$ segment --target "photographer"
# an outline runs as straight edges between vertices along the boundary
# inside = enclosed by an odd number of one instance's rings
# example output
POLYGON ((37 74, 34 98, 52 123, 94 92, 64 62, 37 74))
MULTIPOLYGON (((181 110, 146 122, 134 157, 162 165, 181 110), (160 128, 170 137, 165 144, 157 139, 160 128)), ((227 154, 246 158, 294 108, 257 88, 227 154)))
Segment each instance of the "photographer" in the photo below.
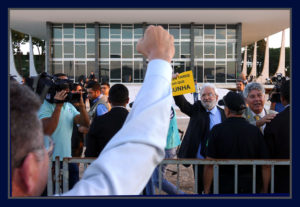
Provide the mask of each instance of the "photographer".
MULTIPOLYGON (((76 109, 71 103, 65 100, 69 95, 70 89, 70 85, 66 75, 60 73, 58 77, 56 74, 57 79, 55 83, 59 86, 52 100, 52 95, 48 93, 39 111, 38 116, 41 120, 43 124, 43 130, 45 134, 50 135, 53 139, 55 144, 55 148, 53 153, 52 160, 54 161, 56 156, 60 156, 60 161, 62 161, 64 157, 71 157, 71 138, 73 130, 73 123, 89 127, 89 118, 83 101, 82 92, 79 94, 81 94, 79 102, 79 113, 76 109)), ((70 188, 75 183, 69 179, 70 188)), ((72 176, 72 166, 70 166, 70 179, 72 176)), ((51 91, 52 87, 48 90, 51 91)))
POLYGON ((286 78, 281 76, 283 75, 281 74, 276 74, 278 75, 272 78, 272 82, 275 82, 275 85, 269 96, 270 96, 269 100, 271 101, 270 111, 271 110, 279 112, 283 111, 285 108, 283 104, 281 103, 280 92, 282 84, 286 81, 286 78))

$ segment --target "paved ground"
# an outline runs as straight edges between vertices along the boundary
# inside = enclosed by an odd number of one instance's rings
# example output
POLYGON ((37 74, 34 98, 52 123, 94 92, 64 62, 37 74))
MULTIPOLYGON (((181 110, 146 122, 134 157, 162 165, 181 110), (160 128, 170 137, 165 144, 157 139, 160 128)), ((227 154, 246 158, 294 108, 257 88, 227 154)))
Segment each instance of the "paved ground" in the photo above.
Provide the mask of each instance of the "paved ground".
MULTIPOLYGON (((194 178, 192 166, 191 166, 187 168, 182 165, 179 165, 179 188, 186 193, 191 194, 194 192, 194 178)), ((178 109, 176 111, 178 128, 183 131, 185 132, 189 121, 189 117, 184 114, 178 109)), ((171 171, 168 170, 167 171, 166 176, 167 180, 171 182, 175 185, 176 185, 177 181, 177 174, 174 175, 172 172, 173 171, 177 172, 177 166, 175 165, 168 165, 167 169, 170 169, 171 171)), ((163 191, 161 194, 165 194, 163 191)))
MULTIPOLYGON (((187 168, 181 165, 179 165, 179 188, 183 191, 189 194, 192 194, 194 190, 194 177, 193 173, 192 166, 191 166, 187 168)), ((176 109, 178 129, 179 128, 181 130, 185 132, 190 118, 185 115, 178 109, 177 111, 176 109)), ((177 181, 177 173, 175 174, 172 172, 177 172, 177 166, 175 165, 168 165, 167 168, 166 176, 167 180, 171 182, 175 185, 176 185, 177 181)), ((80 164, 80 177, 81 179, 84 169, 83 164, 80 164)), ((166 194, 163 192, 161 192, 161 194, 166 194)))

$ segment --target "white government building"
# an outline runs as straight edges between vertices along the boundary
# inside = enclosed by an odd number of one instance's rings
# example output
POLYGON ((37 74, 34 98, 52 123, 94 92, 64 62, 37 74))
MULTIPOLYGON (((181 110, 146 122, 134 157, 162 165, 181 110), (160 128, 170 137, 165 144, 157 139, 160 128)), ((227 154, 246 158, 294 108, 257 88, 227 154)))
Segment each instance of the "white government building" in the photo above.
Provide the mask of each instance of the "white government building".
MULTIPOLYGON (((172 66, 175 72, 193 71, 194 78, 200 86, 205 82, 211 82, 216 84, 218 88, 235 88, 235 81, 241 73, 249 76, 253 76, 255 81, 263 83, 269 76, 269 56, 268 37, 290 27, 291 9, 285 9, 145 9, 18 9, 9 9, 10 28, 29 35, 30 58, 30 76, 37 75, 33 60, 31 37, 36 37, 46 41, 45 71, 51 74, 60 73, 66 73, 70 79, 76 81, 80 75, 89 76, 90 72, 94 72, 99 81, 108 81, 112 84, 117 83, 122 83, 129 87, 132 94, 136 94, 140 87, 144 77, 147 60, 137 53, 136 48, 137 40, 141 38, 146 27, 151 24, 161 25, 174 36, 176 53, 172 61, 172 66), (241 64, 248 61, 241 54, 242 49, 267 37, 267 44, 265 54, 265 59, 262 74, 257 78, 256 63, 256 47, 254 51, 251 73, 247 75, 246 64, 241 64)), ((285 74, 285 67, 284 32, 282 32, 282 45, 277 73, 285 74)), ((16 70, 11 46, 10 51, 10 74, 15 75, 21 82, 21 77, 16 70)))

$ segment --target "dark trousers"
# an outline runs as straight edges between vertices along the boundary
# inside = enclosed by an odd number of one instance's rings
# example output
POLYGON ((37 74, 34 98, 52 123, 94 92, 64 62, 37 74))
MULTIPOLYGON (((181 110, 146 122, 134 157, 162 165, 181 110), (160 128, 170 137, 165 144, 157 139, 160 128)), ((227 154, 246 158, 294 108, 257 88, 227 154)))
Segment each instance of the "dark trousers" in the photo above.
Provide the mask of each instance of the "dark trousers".
MULTIPOLYGON (((204 189, 203 174, 204 169, 204 165, 198 165, 198 178, 197 182, 198 186, 198 194, 202 194, 202 192, 204 189)), ((196 178, 195 171, 195 165, 193 165, 194 175, 196 178)))

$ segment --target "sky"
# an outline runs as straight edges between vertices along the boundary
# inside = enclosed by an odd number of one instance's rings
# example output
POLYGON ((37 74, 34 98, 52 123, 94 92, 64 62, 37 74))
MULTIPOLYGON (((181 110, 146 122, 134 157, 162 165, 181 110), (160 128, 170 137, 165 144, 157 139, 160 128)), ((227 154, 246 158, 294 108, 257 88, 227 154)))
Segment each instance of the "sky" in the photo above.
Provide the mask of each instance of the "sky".
MULTIPOLYGON (((279 32, 270 36, 269 37, 269 47, 272 48, 277 48, 281 47, 281 44, 282 32, 279 32)), ((289 28, 285 30, 285 47, 290 47, 290 30, 289 28)))
MULTIPOLYGON (((272 48, 280 48, 281 46, 282 31, 277 33, 270 36, 269 37, 269 47, 272 48)), ((289 28, 285 30, 285 47, 290 47, 290 28, 289 28)), ((28 51, 29 53, 29 44, 25 44, 21 46, 21 50, 25 55, 28 51)), ((35 46, 34 49, 34 54, 38 54, 37 48, 35 46)))

